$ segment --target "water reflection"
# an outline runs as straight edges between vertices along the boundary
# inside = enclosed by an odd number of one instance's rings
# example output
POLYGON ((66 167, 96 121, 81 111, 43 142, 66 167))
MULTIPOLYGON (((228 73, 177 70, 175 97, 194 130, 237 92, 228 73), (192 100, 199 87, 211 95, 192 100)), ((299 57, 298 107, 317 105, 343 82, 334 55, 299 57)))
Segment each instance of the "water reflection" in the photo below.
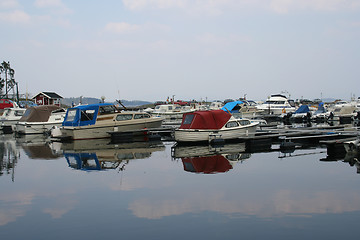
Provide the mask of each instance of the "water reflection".
POLYGON ((85 140, 75 141, 68 143, 61 143, 60 149, 62 150, 69 167, 80 170, 96 170, 117 169, 121 171, 125 170, 125 166, 129 164, 130 160, 150 158, 152 153, 158 151, 164 151, 165 148, 163 142, 153 142, 149 141, 143 142, 121 143, 116 144, 111 142, 107 139, 98 139, 96 140, 85 140))
POLYGON ((221 173, 227 172, 232 169, 237 162, 242 162, 247 159, 250 158, 251 154, 245 152, 246 148, 245 143, 238 143, 234 144, 227 144, 219 146, 208 145, 184 146, 175 144, 172 148, 172 155, 173 159, 181 158, 184 170, 188 172, 208 174, 221 173))
POLYGON ((15 173, 15 167, 20 157, 20 153, 16 145, 16 142, 12 136, 13 135, 3 135, 1 136, 0 145, 0 176, 4 175, 4 174, 8 175, 12 175, 11 176, 12 181, 14 181, 15 173))
POLYGON ((28 157, 32 159, 51 160, 60 158, 62 155, 51 147, 53 145, 48 137, 48 136, 40 134, 34 134, 32 135, 24 135, 16 138, 16 142, 22 147, 28 157))

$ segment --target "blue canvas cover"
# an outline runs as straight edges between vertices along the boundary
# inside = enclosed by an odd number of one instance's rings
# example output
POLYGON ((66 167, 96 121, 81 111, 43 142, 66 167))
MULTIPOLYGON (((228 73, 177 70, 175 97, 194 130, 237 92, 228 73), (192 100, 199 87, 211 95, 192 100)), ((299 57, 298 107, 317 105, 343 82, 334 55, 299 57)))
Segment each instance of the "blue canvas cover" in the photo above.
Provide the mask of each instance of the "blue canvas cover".
POLYGON ((295 115, 297 113, 308 113, 310 110, 308 105, 302 105, 295 111, 295 115))
POLYGON ((230 111, 230 113, 238 112, 238 110, 232 110, 239 104, 243 104, 243 102, 241 101, 232 101, 234 102, 229 102, 224 105, 222 109, 222 110, 227 112, 230 111))
POLYGON ((327 111, 325 107, 323 102, 321 102, 320 104, 319 102, 318 110, 316 110, 315 114, 324 113, 328 112, 327 111))
POLYGON ((67 109, 67 112, 65 118, 62 125, 65 126, 82 126, 91 125, 95 124, 99 111, 100 106, 111 106, 114 104, 108 103, 100 103, 98 104, 81 105, 71 108, 67 109))
POLYGON ((94 153, 64 153, 64 156, 66 159, 69 167, 76 169, 87 171, 94 170, 102 170, 98 159, 96 154, 94 153))

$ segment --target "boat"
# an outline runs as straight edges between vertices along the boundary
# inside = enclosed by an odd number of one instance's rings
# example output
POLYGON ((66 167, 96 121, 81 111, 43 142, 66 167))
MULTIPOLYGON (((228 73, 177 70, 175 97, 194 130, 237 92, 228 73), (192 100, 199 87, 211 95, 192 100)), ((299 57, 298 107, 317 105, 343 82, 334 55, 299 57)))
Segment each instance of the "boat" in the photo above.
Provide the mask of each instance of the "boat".
POLYGON ((101 103, 97 104, 81 105, 67 109, 66 115, 61 127, 53 129, 51 133, 52 138, 71 140, 88 139, 110 138, 110 132, 132 132, 141 131, 145 129, 158 128, 162 125, 163 118, 157 117, 153 117, 149 114, 144 112, 126 111, 120 111, 114 104, 108 103, 101 103))
POLYGON ((224 111, 228 111, 229 112, 236 117, 241 118, 256 118, 260 113, 261 115, 262 110, 258 110, 256 106, 251 102, 244 100, 238 100, 240 101, 235 101, 226 103, 221 109, 224 111))
POLYGON ((320 104, 319 102, 318 108, 312 115, 311 117, 313 121, 320 122, 327 121, 330 115, 330 113, 325 107, 323 102, 321 102, 320 104))
POLYGON ((279 115, 288 113, 295 112, 295 105, 294 101, 289 99, 283 95, 279 94, 274 94, 269 97, 264 103, 260 104, 257 105, 256 108, 261 111, 262 114, 275 115, 279 115))
POLYGON ((19 107, 17 103, 9 99, 0 99, 0 115, 2 115, 5 109, 8 108, 19 107))
POLYGON ((356 105, 349 103, 346 103, 342 104, 335 104, 330 113, 329 118, 331 120, 338 121, 341 123, 350 123, 357 117, 358 113, 356 105))
POLYGON ((63 122, 66 111, 65 109, 55 105, 43 105, 39 106, 29 107, 24 114, 15 125, 15 134, 48 134, 51 130, 53 128, 57 126, 61 126, 62 122, 63 122))
POLYGON ((219 141, 233 140, 245 137, 253 136, 259 123, 250 121, 249 119, 237 119, 229 113, 222 110, 210 110, 206 111, 198 111, 184 114, 182 122, 180 127, 174 130, 174 137, 177 142, 190 142, 188 143, 204 142, 215 143, 219 141))
POLYGON ((161 117, 165 118, 163 124, 172 125, 180 125, 183 117, 183 114, 196 111, 196 108, 191 107, 186 105, 182 106, 178 104, 160 104, 155 107, 151 114, 156 117, 161 117))
POLYGON ((309 105, 305 104, 304 104, 300 106, 295 112, 291 114, 290 119, 291 121, 296 122, 306 122, 311 121, 312 113, 311 109, 310 109, 309 105))
POLYGON ((20 119, 22 117, 26 110, 25 108, 13 107, 11 108, 5 108, 3 113, 1 117, 0 118, 0 129, 1 129, 3 133, 12 133, 15 129, 15 125, 20 119))
POLYGON ((212 102, 211 102, 209 106, 209 110, 214 110, 221 109, 224 105, 224 103, 220 101, 214 101, 212 102))

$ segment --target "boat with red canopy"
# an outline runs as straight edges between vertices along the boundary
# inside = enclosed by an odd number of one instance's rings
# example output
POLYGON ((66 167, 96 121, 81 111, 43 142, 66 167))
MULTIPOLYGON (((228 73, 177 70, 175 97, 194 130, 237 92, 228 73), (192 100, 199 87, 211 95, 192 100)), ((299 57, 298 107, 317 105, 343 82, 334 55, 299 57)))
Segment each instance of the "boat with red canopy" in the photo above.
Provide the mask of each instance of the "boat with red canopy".
POLYGON ((198 111, 184 114, 182 122, 180 127, 175 130, 174 135, 176 142, 210 142, 218 140, 229 140, 240 139, 243 137, 247 137, 255 134, 258 123, 256 122, 252 122, 247 119, 238 119, 234 117, 229 113, 222 110, 211 110, 207 111, 198 111))

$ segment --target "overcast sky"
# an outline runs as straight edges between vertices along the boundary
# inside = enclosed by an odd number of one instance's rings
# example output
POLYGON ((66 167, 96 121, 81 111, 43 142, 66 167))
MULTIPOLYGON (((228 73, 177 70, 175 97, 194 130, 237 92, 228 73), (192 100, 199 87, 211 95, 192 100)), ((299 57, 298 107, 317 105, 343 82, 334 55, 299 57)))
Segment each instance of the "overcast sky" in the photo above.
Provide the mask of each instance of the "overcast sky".
POLYGON ((0 0, 0 61, 10 61, 21 93, 29 92, 32 96, 42 91, 54 91, 64 97, 106 97, 107 102, 117 99, 157 101, 175 95, 176 99, 217 100, 244 97, 255 100, 262 100, 273 94, 284 92, 293 99, 329 97, 347 99, 360 96, 360 0, 101 0, 0 0))

